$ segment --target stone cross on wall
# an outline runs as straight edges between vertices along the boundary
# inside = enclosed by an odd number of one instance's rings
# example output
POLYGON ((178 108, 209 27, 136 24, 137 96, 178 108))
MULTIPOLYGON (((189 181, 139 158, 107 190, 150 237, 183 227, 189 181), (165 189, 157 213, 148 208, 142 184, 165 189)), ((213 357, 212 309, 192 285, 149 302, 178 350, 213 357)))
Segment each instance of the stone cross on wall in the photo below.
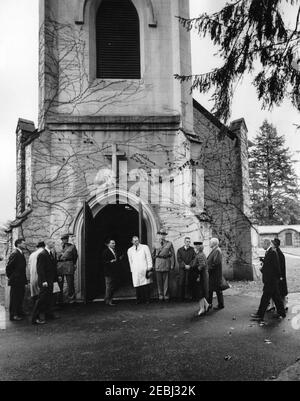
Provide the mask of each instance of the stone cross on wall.
POLYGON ((112 168, 113 176, 115 180, 116 183, 118 183, 119 179, 119 159, 123 159, 126 157, 126 153, 124 152, 118 151, 118 149, 117 144, 112 144, 112 152, 110 153, 105 153, 104 155, 108 158, 112 160, 112 168))

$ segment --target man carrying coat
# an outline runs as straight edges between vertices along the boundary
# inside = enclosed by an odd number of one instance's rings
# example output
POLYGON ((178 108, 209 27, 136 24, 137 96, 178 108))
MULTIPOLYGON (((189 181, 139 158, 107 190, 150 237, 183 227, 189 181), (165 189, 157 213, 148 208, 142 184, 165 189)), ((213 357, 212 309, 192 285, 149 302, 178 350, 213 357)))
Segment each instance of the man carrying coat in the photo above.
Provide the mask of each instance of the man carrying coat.
POLYGON ((278 256, 276 250, 272 246, 271 240, 265 239, 263 247, 266 251, 261 271, 262 273, 262 278, 264 286, 260 304, 259 308, 257 313, 251 315, 252 320, 259 321, 263 321, 265 313, 271 300, 272 298, 275 303, 278 315, 275 317, 281 318, 285 318, 286 314, 282 300, 280 296, 279 287, 279 283, 281 278, 281 274, 278 256))
POLYGON ((10 256, 6 268, 6 274, 8 278, 8 286, 10 286, 10 294, 9 315, 11 321, 21 321, 24 315, 23 306, 23 302, 25 294, 25 287, 27 283, 26 270, 26 260, 24 254, 26 248, 26 244, 24 239, 19 239, 15 241, 15 249, 10 256))
POLYGON ((169 278, 170 270, 173 270, 175 267, 175 255, 174 248, 172 242, 166 240, 167 232, 161 229, 158 233, 159 237, 158 242, 154 248, 152 255, 155 269, 156 273, 157 289, 158 289, 159 301, 164 301, 168 302, 170 297, 169 290, 169 278))

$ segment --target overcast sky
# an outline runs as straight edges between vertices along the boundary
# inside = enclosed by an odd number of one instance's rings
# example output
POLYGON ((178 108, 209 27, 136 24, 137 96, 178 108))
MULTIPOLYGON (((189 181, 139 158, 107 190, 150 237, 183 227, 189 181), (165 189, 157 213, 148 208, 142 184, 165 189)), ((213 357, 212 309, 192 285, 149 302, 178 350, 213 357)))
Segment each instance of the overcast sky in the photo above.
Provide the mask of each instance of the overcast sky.
MULTIPOLYGON (((18 118, 20 117, 37 122, 38 100, 38 0, 0 0, 0 14, 1 18, 0 31, 0 192, 0 223, 15 218, 15 130, 18 118)), ((293 124, 300 122, 299 111, 295 110, 289 102, 285 102, 282 107, 274 109, 272 112, 262 111, 254 90, 251 86, 251 79, 247 77, 237 89, 233 101, 233 108, 232 119, 244 117, 248 126, 250 139, 255 135, 264 118, 266 118, 278 128, 279 133, 285 135, 288 145, 293 151, 300 150, 299 134, 293 124)), ((200 73, 207 72, 217 64, 214 55, 215 50, 208 40, 199 40, 196 34, 192 34, 193 73, 200 73)), ((205 11, 209 12, 218 10, 226 2, 222 0, 191 0, 191 16, 196 16, 205 11)), ((193 94, 206 108, 211 109, 212 105, 208 95, 193 94)), ((288 20, 294 17, 292 10, 286 10, 288 20)), ((300 163, 297 163, 297 170, 300 176, 300 163)))

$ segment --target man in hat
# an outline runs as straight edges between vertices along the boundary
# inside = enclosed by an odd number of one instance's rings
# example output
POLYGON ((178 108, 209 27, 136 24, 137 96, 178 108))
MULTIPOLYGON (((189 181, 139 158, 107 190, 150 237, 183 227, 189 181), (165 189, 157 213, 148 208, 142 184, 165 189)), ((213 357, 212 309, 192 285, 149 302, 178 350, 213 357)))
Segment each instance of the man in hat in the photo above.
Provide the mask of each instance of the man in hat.
MULTIPOLYGON (((281 276, 279 283, 279 292, 283 302, 286 311, 288 310, 287 305, 287 300, 288 290, 287 286, 286 269, 286 264, 285 257, 283 253, 280 248, 281 243, 278 237, 273 239, 272 242, 275 248, 276 252, 278 256, 279 264, 280 268, 281 276)), ((267 311, 270 311, 275 310, 275 304, 273 300, 271 300, 269 307, 267 311)))
POLYGON ((62 279, 60 283, 61 287, 61 300, 63 303, 63 296, 64 280, 66 279, 67 284, 68 288, 68 297, 69 303, 75 302, 75 293, 74 276, 76 269, 76 265, 78 257, 76 246, 73 244, 69 243, 69 234, 65 234, 61 237, 62 245, 62 251, 58 258, 58 272, 62 279))
POLYGON ((157 233, 158 235, 158 239, 157 243, 154 247, 152 256, 156 273, 157 289, 158 289, 159 301, 169 301, 170 296, 169 291, 169 278, 170 270, 173 270, 175 267, 175 255, 174 248, 172 243, 166 239, 167 233, 165 230, 161 230, 157 233))
POLYGON ((281 274, 278 256, 274 246, 272 246, 272 242, 268 239, 265 239, 263 247, 266 251, 261 271, 262 273, 262 279, 264 284, 263 293, 259 307, 257 313, 251 314, 252 320, 263 321, 265 313, 272 298, 276 306, 278 315, 276 317, 285 319, 286 315, 284 307, 279 291, 279 282, 281 279, 281 274))

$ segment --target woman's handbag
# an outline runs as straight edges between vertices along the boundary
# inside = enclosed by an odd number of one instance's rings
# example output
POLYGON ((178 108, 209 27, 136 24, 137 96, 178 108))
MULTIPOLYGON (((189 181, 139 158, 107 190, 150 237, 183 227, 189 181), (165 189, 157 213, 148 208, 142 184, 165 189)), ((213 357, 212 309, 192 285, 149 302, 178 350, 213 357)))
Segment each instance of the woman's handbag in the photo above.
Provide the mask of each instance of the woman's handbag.
POLYGON ((224 291, 230 288, 231 288, 230 285, 224 277, 225 276, 222 276, 222 280, 220 288, 221 291, 224 291))

